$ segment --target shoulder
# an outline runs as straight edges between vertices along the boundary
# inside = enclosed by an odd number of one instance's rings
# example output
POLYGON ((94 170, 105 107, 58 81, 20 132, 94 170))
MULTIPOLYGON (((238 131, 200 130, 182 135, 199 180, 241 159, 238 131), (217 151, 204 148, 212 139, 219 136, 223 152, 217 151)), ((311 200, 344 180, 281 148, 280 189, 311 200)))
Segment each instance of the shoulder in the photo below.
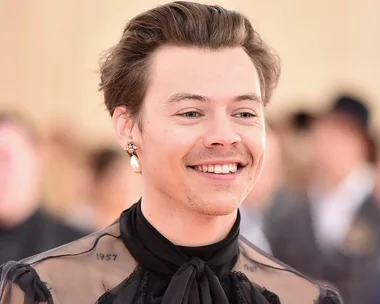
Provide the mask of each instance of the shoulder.
MULTIPOLYGON (((28 303, 24 300, 27 296, 18 285, 9 281, 4 283, 6 285, 2 286, 2 290, 0 294, 0 304, 9 304, 28 303)), ((47 302, 45 301, 46 302, 41 302, 41 304, 47 302)))
POLYGON ((70 303, 95 303, 100 296, 107 290, 112 288, 124 280, 135 268, 136 264, 119 237, 120 233, 119 224, 115 223, 104 230, 95 233, 76 241, 18 262, 10 262, 2 266, 1 270, 0 293, 0 299, 0 303, 23 303, 18 300, 24 294, 32 298, 38 294, 44 294, 63 304, 70 303), (15 297, 14 294, 18 294, 17 301, 3 302, 8 297, 15 297))
POLYGON ((296 270, 281 262, 252 244, 240 235, 239 247, 240 245, 240 255, 237 263, 235 267, 236 271, 242 272, 254 283, 278 295, 282 304, 338 304, 343 303, 337 292, 331 288, 318 283, 308 278, 296 270))

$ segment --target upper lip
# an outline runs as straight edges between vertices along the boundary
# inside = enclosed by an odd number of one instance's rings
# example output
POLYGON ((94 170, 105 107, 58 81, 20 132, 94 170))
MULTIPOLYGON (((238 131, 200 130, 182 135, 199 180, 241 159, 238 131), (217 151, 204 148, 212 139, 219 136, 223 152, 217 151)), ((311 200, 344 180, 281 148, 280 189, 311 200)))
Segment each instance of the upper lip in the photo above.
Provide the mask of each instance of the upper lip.
POLYGON ((215 159, 213 160, 204 161, 191 165, 192 166, 197 166, 212 165, 216 165, 233 164, 237 164, 241 166, 245 166, 248 163, 241 160, 233 159, 215 159))

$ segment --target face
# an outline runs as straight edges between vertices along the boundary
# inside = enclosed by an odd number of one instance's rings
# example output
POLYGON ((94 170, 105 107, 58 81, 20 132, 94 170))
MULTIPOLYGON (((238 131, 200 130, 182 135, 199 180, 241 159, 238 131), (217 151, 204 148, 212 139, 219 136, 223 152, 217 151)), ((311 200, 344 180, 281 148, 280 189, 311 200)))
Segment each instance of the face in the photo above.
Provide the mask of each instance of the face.
POLYGON ((355 124, 354 124, 342 114, 333 114, 320 118, 315 124, 313 130, 315 165, 325 172, 339 175, 339 172, 344 172, 356 165, 361 158, 365 159, 365 142, 363 141, 363 137, 355 124))
POLYGON ((240 48, 233 48, 216 51, 169 46, 160 49, 153 55, 149 87, 143 102, 142 115, 143 132, 134 126, 129 136, 138 147, 137 153, 142 169, 145 197, 157 198, 206 215, 223 215, 232 213, 244 199, 256 181, 261 171, 265 146, 265 134, 263 104, 261 100, 260 83, 256 69, 247 54, 240 48))
POLYGON ((22 128, 10 123, 0 124, 0 215, 6 216, 11 214, 17 210, 21 210, 38 196, 38 185, 40 177, 40 163, 36 147, 28 138, 28 136, 22 128))

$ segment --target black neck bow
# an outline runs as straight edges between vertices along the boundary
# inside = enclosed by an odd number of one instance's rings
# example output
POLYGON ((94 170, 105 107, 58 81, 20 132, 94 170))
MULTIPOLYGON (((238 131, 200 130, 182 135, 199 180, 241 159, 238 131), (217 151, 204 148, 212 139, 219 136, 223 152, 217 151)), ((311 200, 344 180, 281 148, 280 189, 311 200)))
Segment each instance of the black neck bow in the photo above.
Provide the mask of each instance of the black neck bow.
POLYGON ((239 234, 240 214, 226 240, 212 246, 217 249, 206 262, 198 257, 188 257, 180 247, 174 245, 160 234, 154 227, 149 224, 142 214, 140 202, 122 213, 120 220, 120 227, 122 240, 139 265, 129 278, 114 290, 103 295, 98 303, 127 304, 137 303, 162 304, 227 304, 231 303, 242 304, 266 304, 271 303, 276 304, 280 303, 277 296, 272 293, 254 286, 244 274, 232 271, 239 254, 238 238, 239 234))

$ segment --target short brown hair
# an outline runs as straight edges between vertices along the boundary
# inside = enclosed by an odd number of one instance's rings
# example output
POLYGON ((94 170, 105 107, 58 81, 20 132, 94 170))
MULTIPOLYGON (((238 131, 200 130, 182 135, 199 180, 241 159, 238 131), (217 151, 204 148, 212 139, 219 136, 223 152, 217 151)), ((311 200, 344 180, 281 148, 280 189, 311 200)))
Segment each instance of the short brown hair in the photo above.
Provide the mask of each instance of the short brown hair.
POLYGON ((245 16, 237 12, 225 9, 219 6, 202 4, 182 1, 177 1, 160 6, 142 13, 131 20, 125 27, 121 40, 111 49, 106 53, 101 65, 101 75, 100 90, 103 90, 106 106, 111 115, 117 106, 126 106, 132 117, 138 117, 148 84, 148 71, 151 55, 159 46, 168 45, 195 47, 205 48, 213 50, 224 48, 241 46, 249 56, 257 69, 259 76, 263 100, 266 105, 269 101, 273 90, 277 84, 280 72, 279 60, 272 50, 266 45, 245 16))

